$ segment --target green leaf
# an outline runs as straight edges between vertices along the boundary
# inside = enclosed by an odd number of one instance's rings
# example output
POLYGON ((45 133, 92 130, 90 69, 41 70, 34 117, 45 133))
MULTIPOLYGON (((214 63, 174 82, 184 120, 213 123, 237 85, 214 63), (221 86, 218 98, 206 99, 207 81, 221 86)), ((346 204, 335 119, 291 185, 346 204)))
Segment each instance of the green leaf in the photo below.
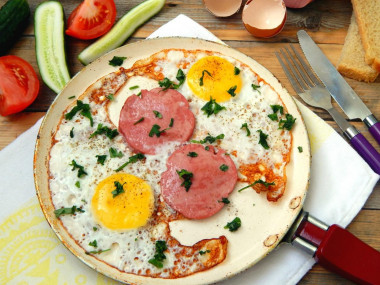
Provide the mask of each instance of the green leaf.
POLYGON ((251 84, 251 87, 254 89, 252 90, 258 91, 261 95, 261 91, 258 89, 262 86, 259 85, 251 84))
POLYGON ((267 139, 268 135, 262 132, 262 130, 260 130, 256 131, 260 133, 259 142, 259 144, 263 146, 265 150, 266 149, 269 149, 269 144, 268 146, 267 139))
POLYGON ((236 95, 235 92, 237 88, 237 85, 236 85, 232 87, 226 92, 228 93, 233 97, 237 96, 236 95))
POLYGON ((212 97, 210 97, 210 101, 205 104, 201 109, 207 117, 211 116, 212 114, 216 114, 215 115, 221 111, 221 110, 226 109, 226 108, 218 104, 215 100, 216 99, 212 99, 212 97))
POLYGON ((235 66, 234 69, 234 75, 239 75, 240 73, 240 69, 239 68, 235 66))
POLYGON ((65 114, 65 119, 70 120, 79 112, 82 115, 90 120, 90 124, 92 128, 93 124, 93 119, 91 113, 89 104, 84 104, 81 100, 77 100, 77 105, 71 109, 72 110, 65 114))
POLYGON ((252 187, 257 184, 261 184, 265 186, 267 188, 272 185, 275 185, 275 182, 266 182, 260 179, 258 180, 257 180, 253 183, 238 190, 238 192, 240 192, 250 187, 252 187))
POLYGON ((110 157, 113 158, 119 158, 123 157, 123 153, 112 147, 109 149, 110 157))
POLYGON ((125 192, 123 188, 123 185, 126 183, 121 184, 120 182, 116 181, 114 181, 114 185, 116 188, 110 193, 113 194, 113 198, 114 198, 120 194, 125 192))
POLYGON ((223 164, 219 167, 221 171, 225 172, 230 168, 225 164, 223 164))
POLYGON ((228 229, 229 229, 229 231, 233 232, 238 230, 239 229, 241 225, 241 221, 239 217, 237 217, 232 221, 227 223, 227 225, 223 228, 228 229))
POLYGON ((187 155, 187 156, 192 157, 196 157, 199 155, 195 152, 189 152, 187 155))
POLYGON ((141 153, 138 153, 138 154, 131 156, 128 161, 115 170, 117 172, 121 171, 122 169, 128 165, 128 164, 138 162, 136 161, 141 160, 145 158, 145 155, 141 153))
POLYGON ((202 73, 202 75, 199 81, 199 85, 202 86, 203 86, 203 82, 205 73, 207 73, 211 78, 212 76, 209 71, 205 70, 203 70, 202 73))
POLYGON ((74 137, 74 133, 73 130, 74 132, 74 127, 72 127, 72 129, 70 131, 70 138, 73 138, 74 137))
POLYGON ((144 117, 141 117, 139 120, 134 123, 134 125, 135 125, 143 121, 144 121, 144 117))
POLYGON ((68 165, 73 166, 72 171, 76 170, 77 168, 78 170, 77 177, 79 178, 84 175, 87 175, 87 173, 84 169, 84 167, 78 164, 77 164, 75 160, 71 160, 73 161, 68 165))
POLYGON ((164 251, 168 249, 167 248, 166 241, 161 240, 157 240, 155 244, 155 253, 154 258, 149 260, 148 262, 155 266, 159 268, 162 268, 163 266, 163 262, 166 258, 164 251))
POLYGON ((285 115, 286 119, 284 120, 280 120, 279 125, 279 129, 288 129, 286 130, 290 131, 295 123, 296 119, 291 114, 287 114, 285 115))
POLYGON ((218 201, 219 203, 230 204, 230 202, 228 198, 224 197, 223 197, 221 201, 218 201))
POLYGON ((97 241, 95 240, 93 240, 93 241, 89 243, 89 245, 95 247, 96 249, 97 245, 97 241))
POLYGON ((248 127, 248 125, 249 124, 246 123, 242 124, 241 129, 245 128, 246 129, 247 135, 245 136, 250 136, 251 133, 248 127))
POLYGON ((127 57, 123 57, 115 56, 109 61, 109 65, 114 66, 120 66, 122 65, 124 61, 127 57))
POLYGON ((177 170, 177 175, 178 173, 179 177, 183 179, 183 181, 181 185, 182 186, 185 188, 186 192, 188 192, 192 184, 191 179, 192 177, 193 179, 193 173, 188 171, 184 169, 180 170, 177 170))
POLYGON ((105 134, 106 136, 107 137, 112 140, 112 139, 116 137, 119 133, 117 130, 118 129, 110 129, 109 127, 105 126, 103 126, 100 122, 97 127, 97 130, 90 135, 90 138, 92 138, 97 135, 100 135, 105 134))
POLYGON ((83 213, 85 211, 75 206, 70 207, 72 208, 61 208, 54 211, 54 213, 57 218, 61 216, 61 215, 65 215, 69 214, 71 215, 76 213, 77 212, 83 213))
POLYGON ((107 157, 107 155, 96 155, 97 159, 97 163, 102 164, 100 165, 104 165, 104 163, 107 157))
POLYGON ((301 154, 303 151, 303 150, 302 146, 298 146, 298 150, 301 154))
MULTIPOLYGON (((210 135, 209 133, 208 136, 205 137, 205 139, 198 141, 194 140, 190 140, 192 141, 190 142, 203 144, 205 143, 209 143, 211 144, 220 139, 224 139, 224 134, 219 134, 219 135, 215 137, 210 135)), ((208 150, 207 148, 206 150, 208 150)))
POLYGON ((139 88, 139 86, 137 85, 133 86, 132 86, 128 89, 133 90, 139 88))
POLYGON ((159 111, 153 110, 153 112, 156 118, 162 119, 162 115, 159 111))

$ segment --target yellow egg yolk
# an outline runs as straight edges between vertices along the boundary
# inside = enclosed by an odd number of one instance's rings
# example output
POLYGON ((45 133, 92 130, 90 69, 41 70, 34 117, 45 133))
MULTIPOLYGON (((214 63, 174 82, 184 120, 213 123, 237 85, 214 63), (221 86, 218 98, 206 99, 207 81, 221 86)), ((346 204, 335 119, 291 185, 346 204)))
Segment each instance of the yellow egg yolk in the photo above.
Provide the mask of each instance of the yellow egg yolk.
POLYGON ((145 225, 152 214, 154 206, 154 197, 150 186, 143 180, 133 175, 124 173, 120 173, 108 177, 100 182, 96 188, 95 193, 92 199, 92 210, 98 222, 109 229, 118 230, 138 228, 145 225))
POLYGON ((187 75, 187 82, 192 92, 197 96, 205 100, 215 99, 216 102, 224 102, 231 99, 232 97, 237 96, 240 91, 242 85, 242 81, 239 73, 235 71, 235 66, 227 60, 217 56, 207 56, 197 61, 190 69, 187 75))

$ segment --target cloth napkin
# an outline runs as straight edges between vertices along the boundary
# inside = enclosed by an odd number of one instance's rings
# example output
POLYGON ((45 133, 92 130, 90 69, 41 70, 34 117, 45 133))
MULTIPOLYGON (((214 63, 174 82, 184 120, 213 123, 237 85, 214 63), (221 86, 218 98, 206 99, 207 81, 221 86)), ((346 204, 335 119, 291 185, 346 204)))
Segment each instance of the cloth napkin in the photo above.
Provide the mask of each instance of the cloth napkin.
MULTIPOLYGON (((0 284, 120 284, 91 269, 70 253, 61 243, 50 228, 43 215, 36 197, 33 176, 33 155, 35 141, 41 120, 0 152, 0 284)), ((337 223, 345 228, 361 209, 379 178, 337 132, 302 104, 297 103, 304 118, 309 134, 312 153, 312 161, 310 185, 304 207, 308 211, 314 216, 328 224, 337 223)), ((219 284, 296 284, 315 262, 311 257, 302 251, 287 244, 282 244, 258 264, 219 284)), ((153 33, 150 37, 177 36, 195 37, 222 42, 203 27, 184 15, 180 15, 153 33)))

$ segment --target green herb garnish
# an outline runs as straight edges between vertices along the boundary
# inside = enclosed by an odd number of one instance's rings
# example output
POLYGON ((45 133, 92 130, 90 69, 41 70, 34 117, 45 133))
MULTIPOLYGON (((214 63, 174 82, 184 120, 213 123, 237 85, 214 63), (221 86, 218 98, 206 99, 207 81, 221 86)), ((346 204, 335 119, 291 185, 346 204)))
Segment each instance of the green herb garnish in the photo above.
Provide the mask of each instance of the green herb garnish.
POLYGON ((286 114, 285 117, 287 119, 283 120, 280 120, 279 125, 279 129, 286 129, 290 131, 292 128, 296 120, 291 114, 286 114))
POLYGON ((280 111, 280 114, 283 115, 283 106, 279 105, 270 105, 271 109, 272 107, 273 113, 278 113, 276 112, 280 111))
POLYGON ((80 208, 77 207, 77 206, 73 206, 70 208, 61 208, 54 211, 54 213, 57 218, 61 216, 61 215, 74 214, 77 212, 84 213, 82 212, 86 212, 80 208))
POLYGON ((144 117, 141 117, 139 120, 134 123, 134 125, 135 125, 143 121, 144 121, 144 117))
POLYGON ((237 88, 236 84, 235 86, 232 87, 226 92, 229 93, 232 97, 236 96, 235 92, 237 88))
POLYGON ((74 131, 73 133, 74 129, 74 126, 70 131, 70 138, 73 138, 74 136, 74 131))
POLYGON ((176 78, 179 82, 180 83, 176 84, 169 79, 165 77, 163 80, 158 82, 160 87, 164 87, 163 88, 164 91, 170 88, 171 89, 178 89, 184 82, 186 77, 185 76, 185 75, 181 69, 179 69, 177 73, 176 78))
POLYGON ((303 150, 302 146, 298 146, 298 150, 301 154, 303 151, 303 150))
POLYGON ((171 118, 169 125, 170 128, 173 127, 174 122, 174 118, 171 118))
POLYGON ((77 177, 79 178, 84 175, 87 175, 87 172, 85 172, 84 167, 78 164, 77 164, 75 160, 72 160, 71 164, 68 165, 73 166, 72 171, 75 171, 73 170, 78 169, 77 177))
POLYGON ((116 158, 116 157, 120 158, 123 157, 123 153, 112 147, 109 149, 110 157, 112 158, 116 158))
POLYGON ((258 89, 262 86, 259 85, 251 84, 251 86, 253 89, 253 90, 257 91, 261 94, 260 90, 258 89))
POLYGON ((212 114, 216 114, 215 115, 221 111, 221 110, 226 109, 226 108, 218 104, 215 100, 216 99, 212 99, 212 97, 210 97, 210 101, 205 104, 201 109, 207 117, 211 116, 212 114))
POLYGON ((207 73, 211 78, 212 76, 209 71, 205 70, 203 70, 202 73, 202 75, 199 81, 199 85, 202 86, 203 86, 203 84, 204 74, 207 73))
POLYGON ((114 100, 114 94, 108 94, 110 95, 106 95, 106 98, 111 101, 114 100))
POLYGON ((165 241, 161 240, 157 240, 155 244, 155 253, 154 258, 147 261, 158 268, 163 268, 163 262, 166 258, 164 251, 167 250, 167 246, 165 241))
POLYGON ((162 117, 162 115, 159 111, 153 110, 153 112, 156 118, 157 118, 161 119, 162 117))
POLYGON ((229 168, 227 165, 223 164, 219 167, 221 171, 226 172, 229 168))
POLYGON ((109 251, 112 249, 100 250, 102 249, 93 251, 85 252, 87 255, 92 254, 98 254, 109 251))
POLYGON ((245 123, 243 125, 242 123, 241 129, 245 128, 247 133, 246 136, 250 136, 251 133, 248 127, 248 125, 249 124, 245 123))
POLYGON ((96 249, 97 245, 97 241, 95 240, 93 240, 93 241, 89 243, 89 245, 95 247, 96 249))
POLYGON ((267 139, 268 135, 262 132, 262 130, 258 130, 257 133, 258 131, 260 135, 259 140, 259 144, 263 146, 265 150, 266 149, 269 149, 269 144, 268 146, 267 139))
POLYGON ((80 181, 76 181, 75 186, 78 188, 80 188, 80 181))
POLYGON ((97 163, 102 164, 100 165, 104 165, 104 163, 107 157, 107 155, 96 155, 97 159, 97 163))
POLYGON ((167 128, 161 131, 160 130, 161 127, 159 125, 155 124, 154 124, 151 129, 149 133, 149 137, 153 137, 155 135, 158 137, 160 137, 162 133, 163 133, 167 130, 171 128, 167 128))
POLYGON ((193 173, 188 171, 184 169, 180 170, 177 170, 177 175, 178 173, 179 177, 183 179, 183 181, 181 185, 182 186, 185 188, 186 192, 188 192, 192 184, 191 179, 193 177, 193 173))
POLYGON ((240 69, 239 68, 235 66, 234 69, 234 75, 239 75, 240 73, 240 69))
POLYGON ((93 227, 93 231, 97 231, 99 229, 97 227, 93 227))
MULTIPOLYGON (((203 143, 208 143, 212 144, 213 143, 217 140, 220 139, 224 139, 224 134, 219 134, 218 136, 214 137, 209 134, 207 134, 209 135, 205 137, 205 139, 199 141, 193 140, 191 140, 191 142, 196 143, 205 144, 203 143)), ((208 150, 207 148, 206 150, 208 150)))
POLYGON ((115 56, 109 61, 109 65, 114 66, 120 66, 122 65, 124 61, 127 57, 121 57, 115 56))
POLYGON ((187 155, 187 156, 192 157, 196 157, 199 155, 195 152, 189 152, 187 155))
POLYGON ((113 194, 113 198, 114 198, 118 195, 125 192, 123 188, 123 185, 126 183, 121 184, 120 182, 116 181, 114 181, 114 185, 116 188, 110 193, 113 194))
POLYGON ((97 135, 105 134, 108 138, 112 140, 115 137, 120 133, 116 130, 118 129, 110 129, 109 127, 105 126, 103 126, 100 122, 97 127, 97 130, 90 135, 90 139, 91 138, 97 135))
POLYGON ((230 204, 230 202, 228 198, 223 197, 221 201, 218 201, 219 203, 230 204))
POLYGON ((257 180, 253 183, 238 190, 238 192, 240 192, 250 187, 252 187, 257 184, 261 184, 265 186, 267 188, 272 185, 275 185, 275 182, 266 182, 260 179, 258 180, 257 180))
POLYGON ((128 161, 115 170, 117 172, 121 171, 122 169, 128 165, 128 164, 138 162, 136 161, 141 160, 145 158, 145 155, 141 153, 138 153, 138 154, 131 156, 128 161))
POLYGON ((201 249, 199 252, 200 255, 203 255, 207 253, 210 253, 210 250, 202 251, 201 249))
POLYGON ((75 97, 76 96, 72 96, 68 97, 68 99, 74 99, 75 97))
POLYGON ((128 89, 133 90, 139 88, 139 86, 137 85, 133 86, 132 86, 128 89))
POLYGON ((268 117, 273 121, 278 121, 278 117, 277 113, 272 113, 274 114, 269 114, 268 117))
POLYGON ((237 217, 233 220, 234 221, 228 222, 226 226, 224 226, 225 229, 229 229, 229 231, 233 232, 238 230, 238 227, 239 229, 241 225, 241 221, 239 217, 237 217))
POLYGON ((77 105, 71 109, 72 110, 65 114, 65 119, 70 120, 80 111, 80 114, 89 119, 91 127, 93 126, 93 119, 91 113, 89 104, 84 104, 81 100, 77 100, 77 105))

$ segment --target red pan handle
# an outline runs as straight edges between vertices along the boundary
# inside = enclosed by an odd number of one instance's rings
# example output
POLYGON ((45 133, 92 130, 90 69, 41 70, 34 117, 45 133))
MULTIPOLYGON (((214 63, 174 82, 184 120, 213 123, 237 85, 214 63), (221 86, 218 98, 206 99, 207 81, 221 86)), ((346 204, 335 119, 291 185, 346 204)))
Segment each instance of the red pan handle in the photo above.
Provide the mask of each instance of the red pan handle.
POLYGON ((315 252, 314 257, 317 262, 328 270, 336 273, 359 284, 380 284, 380 252, 366 244, 349 232, 343 228, 335 224, 328 227, 323 223, 312 217, 307 214, 301 223, 296 233, 296 237, 301 238, 303 242, 307 242, 311 247, 315 247, 315 252))

